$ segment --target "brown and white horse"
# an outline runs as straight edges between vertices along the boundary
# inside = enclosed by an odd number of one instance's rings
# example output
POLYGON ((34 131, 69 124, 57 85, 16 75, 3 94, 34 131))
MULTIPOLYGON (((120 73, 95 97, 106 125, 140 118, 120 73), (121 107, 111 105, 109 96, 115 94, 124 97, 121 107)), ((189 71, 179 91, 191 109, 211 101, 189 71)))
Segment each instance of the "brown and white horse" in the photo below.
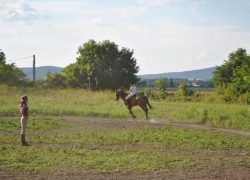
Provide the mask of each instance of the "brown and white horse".
POLYGON ((149 102, 147 97, 143 95, 142 95, 131 97, 130 102, 130 104, 127 104, 127 103, 126 99, 125 99, 128 94, 123 91, 119 89, 119 90, 115 90, 116 100, 119 100, 120 97, 124 102, 128 109, 130 114, 132 115, 134 122, 136 117, 133 113, 132 110, 133 105, 134 106, 140 106, 141 108, 145 113, 145 119, 148 119, 148 111, 147 104, 150 109, 152 108, 149 102))

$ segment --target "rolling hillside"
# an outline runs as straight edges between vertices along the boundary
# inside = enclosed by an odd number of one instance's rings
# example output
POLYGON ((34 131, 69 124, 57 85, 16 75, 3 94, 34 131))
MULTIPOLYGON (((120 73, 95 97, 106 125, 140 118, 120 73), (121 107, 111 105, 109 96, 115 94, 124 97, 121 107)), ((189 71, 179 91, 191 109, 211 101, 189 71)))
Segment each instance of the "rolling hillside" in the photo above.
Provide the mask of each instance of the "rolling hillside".
POLYGON ((208 80, 212 79, 213 71, 214 71, 216 67, 209 67, 211 68, 207 68, 196 70, 187 71, 179 72, 173 72, 165 73, 155 74, 151 74, 139 75, 139 77, 143 80, 150 79, 167 78, 176 78, 191 79, 208 80))
MULTIPOLYGON (((209 67, 211 68, 207 68, 196 70, 187 71, 179 72, 173 72, 154 74, 149 74, 139 75, 139 77, 143 80, 149 79, 168 78, 176 78, 191 79, 208 80, 212 79, 212 75, 214 70, 215 70, 215 67, 209 67)), ((48 73, 49 72, 56 73, 60 72, 63 68, 54 66, 42 66, 36 68, 36 79, 41 79, 45 77, 48 73)), ((24 67, 26 68, 21 68, 24 73, 26 74, 28 79, 32 79, 32 68, 30 67, 24 67)))
MULTIPOLYGON (((36 67, 36 79, 38 80, 44 78, 49 72, 56 73, 60 72, 63 68, 54 66, 43 66, 39 67, 36 67)), ((20 69, 27 75, 27 79, 28 79, 32 80, 33 72, 32 67, 25 67, 20 69)))

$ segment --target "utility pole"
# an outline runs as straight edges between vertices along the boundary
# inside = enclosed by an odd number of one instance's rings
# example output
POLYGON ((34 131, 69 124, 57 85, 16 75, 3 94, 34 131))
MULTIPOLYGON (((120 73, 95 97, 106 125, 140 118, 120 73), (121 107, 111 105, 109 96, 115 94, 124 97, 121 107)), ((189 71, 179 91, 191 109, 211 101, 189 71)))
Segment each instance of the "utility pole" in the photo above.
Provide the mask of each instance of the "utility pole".
POLYGON ((35 63, 36 59, 34 54, 33 57, 33 81, 36 81, 36 65, 35 67, 36 61, 35 63))

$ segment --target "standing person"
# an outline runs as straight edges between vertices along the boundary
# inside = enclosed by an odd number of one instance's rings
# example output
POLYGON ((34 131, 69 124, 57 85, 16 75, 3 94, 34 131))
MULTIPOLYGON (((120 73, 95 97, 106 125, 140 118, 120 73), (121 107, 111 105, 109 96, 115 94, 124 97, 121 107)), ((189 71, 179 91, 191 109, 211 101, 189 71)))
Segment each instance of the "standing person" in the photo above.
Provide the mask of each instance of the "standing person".
POLYGON ((130 102, 130 98, 132 98, 136 93, 137 92, 135 83, 133 82, 130 83, 130 88, 128 96, 125 98, 128 106, 131 106, 130 102))
POLYGON ((28 146, 30 145, 26 142, 25 137, 26 130, 28 118, 28 96, 25 95, 21 97, 20 108, 20 113, 22 113, 21 122, 21 145, 24 146, 28 146))

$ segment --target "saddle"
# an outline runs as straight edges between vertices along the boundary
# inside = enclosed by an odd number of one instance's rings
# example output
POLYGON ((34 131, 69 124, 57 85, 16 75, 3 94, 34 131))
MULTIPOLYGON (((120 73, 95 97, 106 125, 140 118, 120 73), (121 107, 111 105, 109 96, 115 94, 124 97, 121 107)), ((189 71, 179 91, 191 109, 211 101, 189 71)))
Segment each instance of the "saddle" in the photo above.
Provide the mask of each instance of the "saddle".
POLYGON ((138 96, 135 94, 126 101, 130 104, 132 102, 130 102, 132 98, 136 98, 138 96))

